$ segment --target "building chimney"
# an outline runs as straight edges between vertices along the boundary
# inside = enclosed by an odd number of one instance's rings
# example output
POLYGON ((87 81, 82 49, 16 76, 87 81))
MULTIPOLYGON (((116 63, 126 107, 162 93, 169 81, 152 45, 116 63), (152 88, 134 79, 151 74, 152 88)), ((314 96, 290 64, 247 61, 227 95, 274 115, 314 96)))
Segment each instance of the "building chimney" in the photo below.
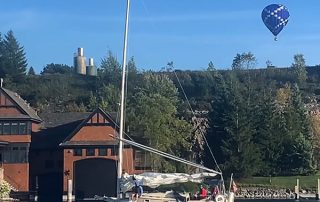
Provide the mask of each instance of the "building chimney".
POLYGON ((3 85, 3 78, 0 78, 0 86, 2 89, 3 85))

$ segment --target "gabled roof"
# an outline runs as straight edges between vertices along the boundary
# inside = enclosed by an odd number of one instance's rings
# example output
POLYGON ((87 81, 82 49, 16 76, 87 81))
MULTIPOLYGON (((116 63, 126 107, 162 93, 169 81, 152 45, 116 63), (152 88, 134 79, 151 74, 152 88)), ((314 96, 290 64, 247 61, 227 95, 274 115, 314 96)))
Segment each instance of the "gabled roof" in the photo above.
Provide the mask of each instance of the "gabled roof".
MULTIPOLYGON (((23 111, 27 115, 23 115, 23 114, 17 117, 13 117, 16 118, 30 118, 35 121, 37 122, 41 122, 42 121, 40 117, 38 116, 36 111, 23 99, 16 93, 2 87, 0 87, 0 91, 1 89, 13 102, 17 104, 18 108, 23 111)), ((9 118, 11 117, 7 117, 3 116, 5 118, 9 118)))
MULTIPOLYGON (((88 121, 95 113, 100 111, 104 113, 101 109, 97 109, 94 113, 86 112, 64 112, 54 113, 50 112, 48 113, 44 112, 39 114, 43 121, 41 124, 41 130, 32 134, 31 150, 56 149, 60 146, 59 145, 69 137, 73 138, 72 137, 75 132, 81 129, 81 125, 85 124, 87 119, 88 121)), ((115 145, 112 141, 106 142, 108 143, 102 142, 90 142, 92 143, 85 142, 69 143, 69 146, 83 145, 92 145, 90 144, 99 145, 115 145)), ((116 113, 111 113, 115 116, 112 116, 116 118, 116 113)), ((112 119, 109 113, 108 115, 112 121, 112 119)))
MULTIPOLYGON (((39 115, 43 121, 41 125, 42 125, 42 128, 52 128, 72 122, 81 120, 79 123, 79 124, 91 114, 91 112, 43 112, 39 114, 39 115)), ((74 129, 74 127, 72 131, 69 131, 69 133, 73 131, 74 129)))
POLYGON ((48 113, 44 112, 39 114, 43 121, 41 124, 41 130, 32 134, 31 150, 35 150, 52 149, 58 149, 59 145, 82 121, 89 116, 90 113, 86 112, 74 112, 54 113, 50 112, 48 113))
POLYGON ((118 126, 113 120, 110 114, 105 112, 100 108, 98 108, 94 111, 84 120, 82 122, 68 137, 66 137, 64 141, 60 144, 61 146, 68 145, 69 142, 75 134, 79 132, 79 131, 94 115, 98 113, 102 114, 109 122, 114 129, 118 131, 119 127, 118 126))
POLYGON ((55 127, 44 128, 39 131, 32 134, 32 139, 30 147, 31 147, 31 150, 55 150, 59 148, 59 144, 79 125, 82 121, 83 120, 77 120, 70 122, 61 125, 53 126, 55 127))

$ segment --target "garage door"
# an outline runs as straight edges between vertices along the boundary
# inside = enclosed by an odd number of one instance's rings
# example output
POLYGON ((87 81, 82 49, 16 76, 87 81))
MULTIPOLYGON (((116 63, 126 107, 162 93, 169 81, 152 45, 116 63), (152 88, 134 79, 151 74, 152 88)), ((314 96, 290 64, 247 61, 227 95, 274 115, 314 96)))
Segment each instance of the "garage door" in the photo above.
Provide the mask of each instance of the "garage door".
POLYGON ((75 194, 77 199, 92 198, 96 195, 101 196, 116 196, 117 172, 116 165, 116 161, 107 159, 95 158, 91 158, 89 159, 79 160, 74 163, 74 183, 75 187, 74 188, 75 194))

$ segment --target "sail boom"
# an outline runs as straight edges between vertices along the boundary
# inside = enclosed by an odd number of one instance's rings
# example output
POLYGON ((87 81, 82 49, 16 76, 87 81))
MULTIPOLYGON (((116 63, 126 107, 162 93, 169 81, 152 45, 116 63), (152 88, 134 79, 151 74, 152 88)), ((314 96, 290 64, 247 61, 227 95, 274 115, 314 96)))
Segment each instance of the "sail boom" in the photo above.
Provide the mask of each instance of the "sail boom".
POLYGON ((166 158, 180 162, 206 171, 217 174, 218 175, 222 175, 222 173, 206 167, 199 164, 193 163, 195 162, 188 161, 184 159, 180 158, 170 154, 160 151, 150 147, 137 143, 136 142, 125 139, 121 139, 116 137, 114 138, 118 139, 123 142, 131 145, 144 150, 157 154, 166 158))

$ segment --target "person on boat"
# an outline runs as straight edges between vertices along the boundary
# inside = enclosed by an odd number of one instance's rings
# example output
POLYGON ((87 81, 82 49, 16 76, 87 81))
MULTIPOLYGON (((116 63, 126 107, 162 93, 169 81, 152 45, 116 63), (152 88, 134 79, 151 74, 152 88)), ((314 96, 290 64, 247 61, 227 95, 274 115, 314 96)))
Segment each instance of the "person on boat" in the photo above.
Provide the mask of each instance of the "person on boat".
POLYGON ((136 201, 143 193, 143 188, 138 182, 134 176, 133 175, 132 179, 134 183, 134 191, 133 189, 134 194, 132 196, 132 201, 136 201))
POLYGON ((213 201, 215 198, 220 192, 218 185, 217 185, 213 187, 212 186, 211 194, 213 201))
POLYGON ((199 198, 202 199, 207 198, 207 192, 206 188, 202 185, 200 185, 199 198))

